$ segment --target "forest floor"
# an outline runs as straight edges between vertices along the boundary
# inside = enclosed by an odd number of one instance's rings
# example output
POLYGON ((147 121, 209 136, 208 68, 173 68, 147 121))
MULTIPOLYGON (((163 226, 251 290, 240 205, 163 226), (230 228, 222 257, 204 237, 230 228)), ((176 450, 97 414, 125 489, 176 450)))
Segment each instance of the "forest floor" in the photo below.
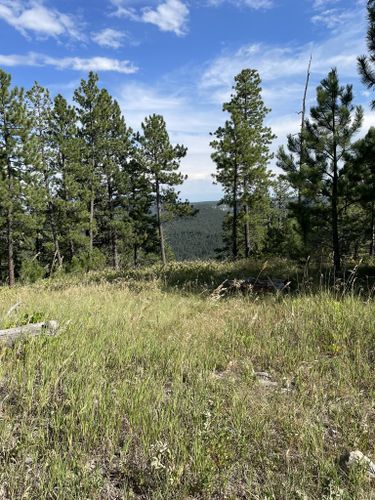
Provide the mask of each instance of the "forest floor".
MULTIPOLYGON (((375 461, 375 304, 368 295, 325 291, 261 297, 233 297, 218 301, 193 286, 205 281, 202 276, 209 271, 203 267, 183 290, 177 286, 188 267, 175 265, 153 279, 151 271, 140 271, 126 277, 112 273, 48 280, 12 289, 0 288, 0 316, 3 328, 41 320, 58 320, 61 326, 58 336, 20 340, 12 347, 0 347, 0 499, 10 499, 306 499, 375 499, 375 480, 370 481, 362 467, 348 469, 345 465, 345 454, 358 449, 375 461), (22 303, 9 317, 5 314, 16 301, 22 303)), ((212 287, 222 278, 219 271, 212 279, 212 287)))

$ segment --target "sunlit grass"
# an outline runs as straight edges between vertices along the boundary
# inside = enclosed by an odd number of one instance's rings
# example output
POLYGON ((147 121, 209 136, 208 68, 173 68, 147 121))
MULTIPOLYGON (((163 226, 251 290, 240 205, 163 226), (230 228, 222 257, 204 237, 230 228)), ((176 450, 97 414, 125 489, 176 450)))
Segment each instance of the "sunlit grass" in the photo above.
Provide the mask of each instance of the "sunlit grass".
POLYGON ((373 486, 359 474, 348 474, 338 462, 345 451, 357 448, 375 459, 374 363, 375 357, 375 307, 373 302, 351 296, 338 301, 330 295, 253 298, 235 298, 217 303, 204 295, 183 293, 163 286, 162 276, 147 281, 123 280, 113 276, 112 283, 87 278, 38 283, 32 286, 0 290, 0 319, 17 300, 23 303, 6 321, 8 326, 22 323, 26 316, 59 320, 61 327, 58 337, 34 338, 0 350, 0 487, 3 498, 154 498, 158 499, 211 498, 317 498, 374 498, 373 486), (254 378, 254 371, 268 371, 279 385, 275 388, 262 387, 254 378))

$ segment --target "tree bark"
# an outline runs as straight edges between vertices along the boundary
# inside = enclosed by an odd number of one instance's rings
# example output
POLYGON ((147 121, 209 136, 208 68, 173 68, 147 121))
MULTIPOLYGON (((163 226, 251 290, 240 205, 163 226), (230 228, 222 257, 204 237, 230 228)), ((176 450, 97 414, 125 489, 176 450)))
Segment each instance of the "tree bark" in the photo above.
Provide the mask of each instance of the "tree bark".
POLYGON ((133 257, 134 267, 137 267, 138 265, 138 246, 139 245, 135 244, 133 246, 133 257))
POLYGON ((237 195, 238 187, 238 167, 235 161, 234 170, 234 177, 233 188, 232 199, 233 209, 232 232, 232 255, 234 260, 236 260, 238 256, 238 223, 237 225, 238 217, 237 195))
POLYGON ((247 203, 244 205, 245 219, 246 217, 244 229, 245 241, 245 258, 249 258, 251 254, 251 250, 250 231, 250 227, 248 219, 249 211, 249 207, 247 203))
POLYGON ((9 208, 7 215, 7 235, 8 257, 8 283, 10 287, 13 287, 15 283, 14 254, 13 228, 13 219, 12 208, 9 208))
POLYGON ((159 236, 160 246, 160 252, 163 265, 166 265, 167 261, 166 260, 165 246, 164 235, 161 218, 161 203, 160 190, 160 186, 158 181, 156 181, 156 197, 157 219, 157 224, 159 236))
POLYGON ((92 185, 91 191, 90 206, 89 227, 89 248, 90 256, 92 255, 94 243, 94 201, 95 203, 94 196, 94 189, 92 185))
MULTIPOLYGON (((13 187, 12 176, 11 161, 8 155, 7 157, 7 177, 8 185, 9 205, 7 211, 7 239, 8 261, 8 283, 10 287, 13 287, 15 283, 15 275, 14 256, 13 221, 13 187)), ((6 143, 8 142, 8 138, 6 133, 6 138, 6 143)), ((8 149, 6 144, 6 150, 8 149)))
MULTIPOLYGON (((341 262, 340 247, 338 225, 338 170, 337 147, 334 141, 334 143, 333 168, 332 191, 332 199, 331 203, 332 213, 332 238, 334 257, 334 268, 335 274, 341 270, 341 262)), ((335 135, 335 126, 333 132, 335 135)), ((332 119, 335 120, 335 115, 332 119)))

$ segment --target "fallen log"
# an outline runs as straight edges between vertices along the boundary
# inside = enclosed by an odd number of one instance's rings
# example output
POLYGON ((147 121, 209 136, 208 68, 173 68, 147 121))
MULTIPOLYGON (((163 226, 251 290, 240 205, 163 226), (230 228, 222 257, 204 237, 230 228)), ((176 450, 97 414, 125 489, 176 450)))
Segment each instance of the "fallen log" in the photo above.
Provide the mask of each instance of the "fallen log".
POLYGON ((245 295, 248 294, 259 293, 280 292, 284 291, 289 287, 290 283, 282 279, 276 278, 259 279, 259 278, 250 277, 246 279, 232 279, 234 280, 227 279, 218 287, 212 292, 212 297, 218 299, 228 295, 234 294, 240 292, 245 295))
POLYGON ((13 344, 17 339, 21 337, 43 335, 41 334, 51 335, 55 335, 59 327, 59 323, 55 320, 39 323, 29 324, 4 330, 0 330, 0 342, 4 342, 9 346, 13 344))

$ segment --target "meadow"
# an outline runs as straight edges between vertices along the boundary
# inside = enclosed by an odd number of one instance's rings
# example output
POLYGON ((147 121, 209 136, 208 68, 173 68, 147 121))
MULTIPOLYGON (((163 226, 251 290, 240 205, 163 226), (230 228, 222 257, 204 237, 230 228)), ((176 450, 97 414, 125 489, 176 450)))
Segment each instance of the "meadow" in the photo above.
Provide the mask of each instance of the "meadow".
MULTIPOLYGON (((2 329, 35 321, 55 319, 61 324, 58 335, 25 339, 10 347, 0 347, 0 499, 13 499, 375 499, 375 487, 361 468, 346 469, 345 455, 356 448, 375 460, 375 307, 366 278, 355 291, 354 278, 348 277, 349 289, 338 285, 333 291, 323 286, 318 291, 305 270, 299 291, 262 297, 236 296, 220 301, 211 299, 210 292, 224 277, 251 271, 242 265, 199 263, 131 271, 120 275, 108 272, 40 281, 34 284, 0 288, 0 315, 2 329), (7 317, 7 310, 18 301, 21 305, 7 317), (259 377, 256 372, 267 372, 269 376, 259 377)), ((268 272, 296 279, 296 268, 271 264, 268 272)))

